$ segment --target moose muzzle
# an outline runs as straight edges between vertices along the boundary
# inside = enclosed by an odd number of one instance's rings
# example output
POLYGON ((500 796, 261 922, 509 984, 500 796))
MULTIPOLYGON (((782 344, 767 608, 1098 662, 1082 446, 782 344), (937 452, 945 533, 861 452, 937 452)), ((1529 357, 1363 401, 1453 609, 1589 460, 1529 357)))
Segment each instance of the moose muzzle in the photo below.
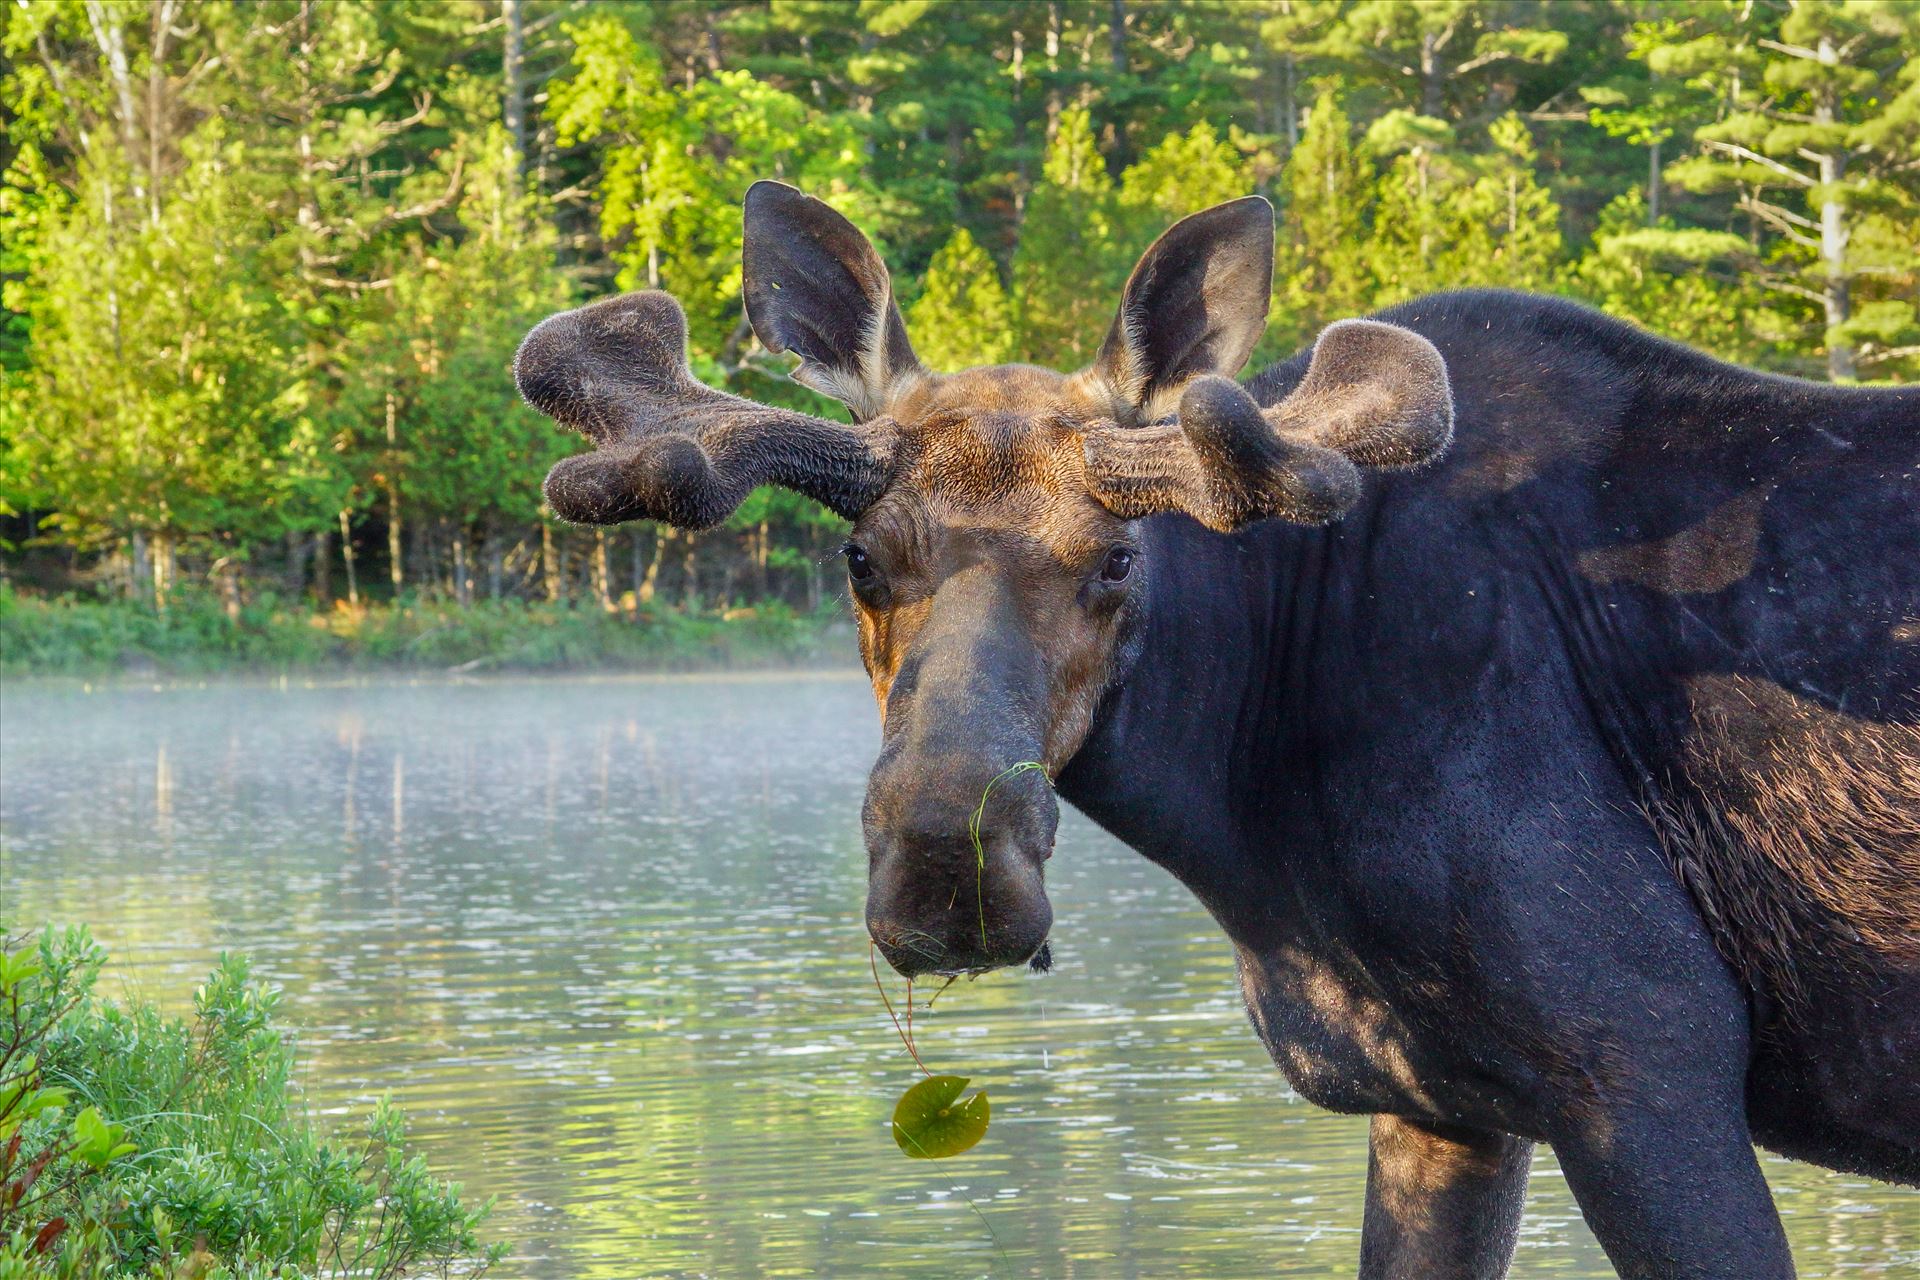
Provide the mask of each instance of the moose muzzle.
POLYGON ((862 818, 869 857, 868 931, 891 966, 906 976, 979 971, 1028 961, 1045 942, 1053 919, 1041 872, 1055 837, 1059 812, 1044 772, 1038 765, 1047 697, 1046 670, 1008 587, 988 563, 956 573, 941 586, 926 624, 903 661, 888 692, 882 752, 871 776, 862 818))

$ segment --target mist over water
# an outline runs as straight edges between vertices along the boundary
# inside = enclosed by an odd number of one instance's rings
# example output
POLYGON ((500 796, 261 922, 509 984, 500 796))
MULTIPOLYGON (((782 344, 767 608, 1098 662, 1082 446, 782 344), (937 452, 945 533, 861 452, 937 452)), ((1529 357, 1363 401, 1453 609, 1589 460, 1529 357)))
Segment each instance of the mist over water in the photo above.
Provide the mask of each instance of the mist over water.
MULTIPOLYGON (((1365 1120, 1322 1113, 1289 1093, 1245 1022, 1226 941, 1176 882, 1068 810, 1048 873, 1057 915, 1053 974, 1000 973, 950 990, 915 1022, 923 1059, 989 1090, 995 1120, 981 1146, 949 1162, 907 1161, 886 1131, 894 1097, 917 1077, 874 992, 861 918, 866 873, 857 812, 878 736, 871 695, 856 676, 114 690, 8 688, 0 705, 0 911, 11 924, 86 921, 115 956, 106 984, 183 1008, 220 949, 248 951, 299 1031, 309 1097, 331 1115, 391 1093, 438 1172, 499 1203, 487 1233, 514 1245, 501 1277, 858 1276, 1222 1277, 1353 1273, 1365 1167, 1365 1120)), ((1896 1275, 1920 1265, 1920 1193, 1770 1159, 1767 1166, 1803 1275, 1896 1275)), ((1516 1275, 1611 1276, 1550 1158, 1537 1159, 1516 1275)))

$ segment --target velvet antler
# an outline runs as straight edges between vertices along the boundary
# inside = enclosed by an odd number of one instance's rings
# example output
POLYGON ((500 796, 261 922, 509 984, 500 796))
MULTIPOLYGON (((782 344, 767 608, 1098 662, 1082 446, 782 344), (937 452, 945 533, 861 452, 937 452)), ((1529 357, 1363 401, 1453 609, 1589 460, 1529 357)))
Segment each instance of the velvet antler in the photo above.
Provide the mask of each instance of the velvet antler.
POLYGON ((1353 320, 1332 324, 1320 335, 1303 382, 1280 403, 1263 411, 1239 383, 1213 374, 1192 379, 1181 394, 1177 424, 1147 427, 1096 426, 1083 438, 1087 483, 1097 502, 1127 520, 1165 511, 1182 511, 1222 533, 1268 517, 1312 525, 1339 518, 1360 495, 1359 467, 1400 468, 1420 465, 1444 452, 1452 436, 1452 402, 1444 360, 1430 342, 1409 330, 1375 321, 1353 320))
POLYGON ((515 355, 515 381, 528 404, 592 440, 596 450, 558 462, 545 480, 544 493, 557 516, 572 522, 598 525, 650 518, 688 529, 708 528, 726 519, 755 486, 774 483, 813 498, 845 518, 854 518, 884 492, 894 437, 885 419, 855 427, 742 399, 707 387, 693 376, 686 359, 686 316, 667 293, 643 290, 552 316, 530 332, 515 355))

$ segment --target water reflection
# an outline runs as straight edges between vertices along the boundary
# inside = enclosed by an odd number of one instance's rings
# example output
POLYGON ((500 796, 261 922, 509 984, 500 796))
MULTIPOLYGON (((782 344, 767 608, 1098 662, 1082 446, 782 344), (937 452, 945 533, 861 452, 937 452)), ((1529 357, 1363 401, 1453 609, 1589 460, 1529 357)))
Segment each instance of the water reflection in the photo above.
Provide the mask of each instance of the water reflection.
MULTIPOLYGON (((250 950, 302 1029, 307 1088, 330 1113, 391 1091, 439 1167, 500 1204, 493 1229, 515 1243, 509 1277, 812 1275, 1126 1277, 1352 1274, 1365 1160, 1363 1121, 1320 1113, 1289 1095, 1244 1022, 1227 948, 1184 890, 1071 815, 1050 868, 1058 919, 1052 976, 1001 975, 953 990, 918 1025, 929 1064, 975 1076, 994 1097, 994 1130, 972 1154, 936 1165, 904 1161, 885 1132, 892 1097, 914 1077, 872 990, 860 922, 865 866, 855 815, 876 738, 870 699, 857 679, 738 679, 270 689, 7 691, 0 720, 0 815, 7 913, 17 919, 89 919, 118 958, 117 981, 180 1005, 220 948, 250 950)), ((1920 1263, 1920 1194, 1775 1161, 1768 1166, 1804 1274, 1892 1274, 1920 1263)), ((1610 1275, 1550 1159, 1537 1161, 1518 1274, 1610 1275)))

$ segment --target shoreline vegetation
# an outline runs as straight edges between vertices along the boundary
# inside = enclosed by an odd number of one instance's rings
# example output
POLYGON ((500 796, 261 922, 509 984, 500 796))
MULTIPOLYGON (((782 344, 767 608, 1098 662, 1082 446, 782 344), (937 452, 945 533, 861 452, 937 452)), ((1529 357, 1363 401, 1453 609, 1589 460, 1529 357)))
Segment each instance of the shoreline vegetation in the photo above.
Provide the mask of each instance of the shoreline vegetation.
POLYGON ((838 608, 804 613, 778 602, 704 613, 571 602, 480 601, 466 606, 424 599, 317 608, 309 601, 264 596, 233 608, 211 595, 176 593, 165 608, 121 598, 27 595, 0 584, 0 677, 149 678, 235 675, 649 673, 846 667, 853 644, 849 622, 838 608))
POLYGON ((299 1055, 278 1017, 279 991, 254 979, 244 958, 224 954, 194 995, 191 1015, 173 1018, 142 998, 104 999, 94 993, 107 956, 84 929, 50 927, 39 933, 10 933, 0 926, 0 1276, 79 1280, 136 1275, 157 1280, 263 1280, 267 1277, 346 1275, 392 1280, 402 1276, 479 1276, 506 1252, 476 1234, 492 1206, 464 1204, 459 1185, 438 1179, 408 1145, 403 1117, 385 1101, 324 1133, 294 1084, 299 1055))

